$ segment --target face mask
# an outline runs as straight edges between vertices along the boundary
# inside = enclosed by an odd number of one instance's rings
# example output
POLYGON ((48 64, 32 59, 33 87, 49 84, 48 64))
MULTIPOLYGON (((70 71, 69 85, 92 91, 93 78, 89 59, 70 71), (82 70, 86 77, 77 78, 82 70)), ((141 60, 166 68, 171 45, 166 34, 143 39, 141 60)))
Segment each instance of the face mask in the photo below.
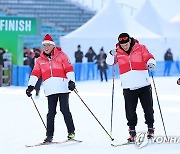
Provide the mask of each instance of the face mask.
POLYGON ((41 55, 39 53, 35 53, 35 58, 37 58, 41 55))

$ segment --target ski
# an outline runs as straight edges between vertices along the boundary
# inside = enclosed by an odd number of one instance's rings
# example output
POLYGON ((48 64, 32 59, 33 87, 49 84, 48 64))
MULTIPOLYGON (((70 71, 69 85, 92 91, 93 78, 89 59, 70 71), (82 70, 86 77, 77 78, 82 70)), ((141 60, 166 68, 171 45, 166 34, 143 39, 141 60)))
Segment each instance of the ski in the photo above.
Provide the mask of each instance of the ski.
POLYGON ((26 145, 24 146, 28 148, 31 147, 36 147, 45 145, 49 145, 60 144, 68 143, 69 142, 79 143, 83 142, 80 140, 72 139, 68 139, 60 142, 45 142, 44 144, 44 142, 32 145, 26 145))
MULTIPOLYGON (((140 143, 139 141, 140 144, 138 144, 138 142, 136 142, 137 143, 134 142, 128 142, 128 141, 124 143, 116 144, 112 143, 111 146, 116 147, 127 145, 136 145, 137 147, 141 147, 141 141, 140 143)), ((144 140, 142 141, 147 143, 145 145, 149 144, 150 143, 156 143, 156 140, 153 140, 153 138, 147 138, 145 142, 144 140)))
POLYGON ((124 142, 126 143, 114 144, 112 142, 111 146, 115 147, 127 145, 131 145, 135 143, 129 142, 124 142))

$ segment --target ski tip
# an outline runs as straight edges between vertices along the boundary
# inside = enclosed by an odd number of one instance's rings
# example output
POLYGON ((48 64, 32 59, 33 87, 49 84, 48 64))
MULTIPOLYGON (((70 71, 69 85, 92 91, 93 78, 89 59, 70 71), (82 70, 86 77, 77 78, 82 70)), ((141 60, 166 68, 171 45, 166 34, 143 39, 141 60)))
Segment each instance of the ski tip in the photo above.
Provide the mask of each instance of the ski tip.
POLYGON ((111 146, 116 147, 127 145, 133 144, 129 142, 124 142, 126 143, 114 144, 112 142, 111 146))
POLYGON ((68 139, 69 141, 82 142, 84 142, 82 140, 72 139, 68 139))
POLYGON ((33 147, 30 145, 25 145, 26 148, 33 147))
POLYGON ((113 147, 117 147, 119 145, 113 144, 110 145, 113 147))

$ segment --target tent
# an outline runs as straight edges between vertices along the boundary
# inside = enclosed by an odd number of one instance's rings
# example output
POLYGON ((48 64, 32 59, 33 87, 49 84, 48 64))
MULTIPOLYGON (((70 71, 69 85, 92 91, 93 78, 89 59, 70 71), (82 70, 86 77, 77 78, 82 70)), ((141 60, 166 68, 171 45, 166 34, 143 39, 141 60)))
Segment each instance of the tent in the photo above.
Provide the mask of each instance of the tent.
POLYGON ((180 27, 180 13, 179 13, 173 17, 170 22, 175 24, 179 24, 180 27))
POLYGON ((129 16, 122 11, 118 6, 114 0, 110 0, 105 7, 86 23, 80 27, 76 30, 60 38, 60 44, 64 52, 66 52, 69 56, 71 61, 74 62, 74 53, 77 49, 77 45, 80 44, 84 53, 85 54, 90 46, 92 46, 96 53, 98 54, 101 47, 104 47, 105 51, 106 52, 107 52, 112 49, 115 48, 115 43, 116 45, 118 35, 122 32, 126 32, 130 34, 130 36, 134 37, 143 41, 143 40, 147 40, 146 43, 148 42, 150 48, 151 45, 153 51, 154 50, 153 48, 157 45, 152 46, 150 41, 148 40, 152 40, 155 38, 159 39, 159 36, 145 28, 138 23, 130 16, 129 16))

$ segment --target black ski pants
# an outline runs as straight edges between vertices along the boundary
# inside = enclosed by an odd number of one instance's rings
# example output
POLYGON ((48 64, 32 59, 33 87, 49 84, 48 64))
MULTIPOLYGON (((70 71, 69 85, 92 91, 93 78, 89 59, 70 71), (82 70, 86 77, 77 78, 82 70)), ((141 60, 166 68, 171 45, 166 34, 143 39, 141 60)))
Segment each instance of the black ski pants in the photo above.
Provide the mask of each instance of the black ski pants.
POLYGON ((47 130, 46 135, 49 136, 53 136, 54 134, 54 120, 56 113, 56 108, 58 100, 59 100, 60 104, 60 111, 62 112, 67 129, 68 133, 71 133, 75 131, 75 129, 72 116, 69 108, 69 93, 61 93, 59 94, 54 94, 47 97, 48 99, 48 106, 47 123, 47 130))
POLYGON ((123 93, 125 101, 125 105, 126 117, 128 122, 127 125, 128 125, 130 129, 135 130, 135 126, 137 125, 137 116, 136 111, 138 100, 139 97, 140 102, 144 112, 145 120, 146 125, 147 123, 148 128, 153 128, 154 118, 153 102, 152 93, 152 89, 150 84, 149 86, 147 86, 134 90, 127 89, 123 89, 123 93))

